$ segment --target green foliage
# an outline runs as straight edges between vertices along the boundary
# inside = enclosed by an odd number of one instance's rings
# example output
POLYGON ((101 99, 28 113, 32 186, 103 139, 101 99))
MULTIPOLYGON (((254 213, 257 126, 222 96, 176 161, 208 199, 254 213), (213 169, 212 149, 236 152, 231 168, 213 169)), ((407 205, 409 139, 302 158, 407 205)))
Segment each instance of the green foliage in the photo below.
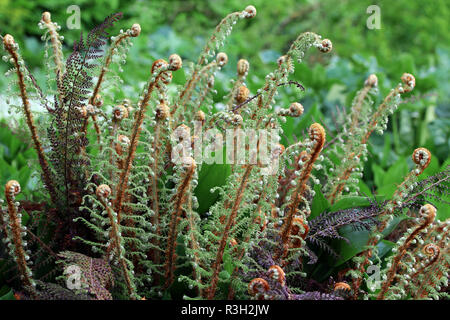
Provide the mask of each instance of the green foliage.
POLYGON ((0 178, 1 191, 8 180, 14 179, 27 189, 23 194, 25 198, 30 199, 37 198, 39 197, 35 193, 38 189, 36 173, 32 168, 32 163, 36 158, 35 152, 30 147, 26 141, 25 135, 23 140, 13 133, 6 123, 3 121, 0 125, 0 167, 3 169, 0 178))

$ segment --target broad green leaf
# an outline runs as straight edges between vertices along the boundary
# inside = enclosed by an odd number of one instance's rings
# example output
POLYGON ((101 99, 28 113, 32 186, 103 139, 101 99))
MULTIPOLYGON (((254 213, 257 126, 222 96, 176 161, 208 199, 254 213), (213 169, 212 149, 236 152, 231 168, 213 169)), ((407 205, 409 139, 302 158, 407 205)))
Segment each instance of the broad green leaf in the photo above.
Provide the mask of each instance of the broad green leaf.
POLYGON ((317 184, 314 187, 315 195, 312 202, 311 209, 311 213, 308 219, 309 220, 310 220, 316 217, 326 210, 329 206, 329 203, 323 194, 321 190, 321 185, 317 184))
MULTIPOLYGON (((382 239, 377 245, 378 253, 378 257, 381 258, 382 258, 392 250, 396 245, 395 243, 384 239, 382 239)), ((374 260, 375 258, 374 256, 370 259, 374 260)))
POLYGON ((387 199, 391 198, 393 194, 394 194, 397 188, 397 184, 389 184, 381 186, 377 190, 377 194, 385 196, 387 199))
POLYGON ((14 296, 13 290, 7 287, 8 286, 3 286, 0 290, 0 300, 16 300, 14 296))
MULTIPOLYGON (((338 266, 352 258, 354 256, 363 251, 368 241, 369 235, 369 231, 365 230, 353 230, 352 226, 345 226, 339 230, 340 235, 348 239, 349 243, 344 240, 333 240, 333 246, 336 251, 340 256, 335 263, 334 266, 338 266)), ((382 233, 384 237, 385 236, 391 233, 394 228, 403 220, 410 218, 405 215, 400 215, 396 216, 382 233)))
POLYGON ((408 165, 406 159, 402 158, 396 161, 387 171, 383 178, 382 183, 383 184, 378 187, 381 187, 389 184, 396 185, 400 184, 403 182, 404 178, 408 173, 408 165))
POLYGON ((383 184, 383 180, 385 175, 385 171, 379 166, 377 164, 373 163, 372 165, 372 169, 374 176, 374 180, 375 184, 377 187, 381 187, 383 184))
POLYGON ((224 270, 226 271, 230 274, 232 274, 234 270, 234 264, 233 264, 231 255, 226 252, 225 252, 223 256, 224 270))
POLYGON ((382 157, 381 162, 381 167, 386 167, 388 164, 389 159, 391 152, 391 138, 390 134, 387 134, 383 137, 385 137, 384 141, 384 145, 382 157))
POLYGON ((207 164, 203 163, 200 170, 199 174, 198 185, 195 190, 195 196, 197 197, 199 205, 198 212, 201 214, 207 212, 210 207, 215 203, 219 196, 218 190, 211 194, 210 190, 215 187, 224 185, 231 171, 231 168, 229 164, 207 164))

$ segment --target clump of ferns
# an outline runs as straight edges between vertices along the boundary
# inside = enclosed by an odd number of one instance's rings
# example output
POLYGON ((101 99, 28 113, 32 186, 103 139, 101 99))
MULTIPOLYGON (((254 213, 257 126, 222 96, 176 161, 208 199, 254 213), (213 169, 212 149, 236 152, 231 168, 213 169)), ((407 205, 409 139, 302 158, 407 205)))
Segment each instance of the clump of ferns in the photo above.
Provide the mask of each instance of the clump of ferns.
POLYGON ((357 94, 352 103, 351 112, 346 121, 337 135, 333 144, 328 147, 324 155, 325 159, 324 166, 326 171, 327 181, 324 187, 324 193, 330 204, 334 204, 344 194, 357 195, 359 191, 358 184, 362 176, 364 162, 367 161, 368 152, 367 148, 370 136, 375 131, 380 135, 386 130, 389 117, 397 108, 401 100, 401 94, 412 91, 415 86, 415 78, 410 74, 406 73, 401 76, 401 82, 393 89, 389 93, 377 108, 373 108, 374 102, 373 97, 379 92, 377 87, 378 81, 376 75, 372 74, 366 80, 363 87, 357 94), (343 154, 347 155, 344 157, 340 156, 343 154))
MULTIPOLYGON (((305 185, 294 208, 304 214, 296 217, 295 235, 290 234, 291 240, 297 242, 297 246, 305 248, 303 255, 308 256, 312 264, 318 259, 306 244, 308 243, 333 255, 338 256, 328 244, 326 240, 335 239, 348 240, 339 235, 338 228, 349 224, 372 231, 369 238, 367 249, 353 259, 357 266, 356 270, 351 270, 348 274, 353 277, 353 290, 354 298, 358 298, 358 290, 366 267, 372 263, 371 257, 377 258, 376 246, 382 237, 382 233, 397 211, 406 207, 412 207, 432 193, 426 191, 447 190, 445 182, 449 177, 445 172, 420 184, 417 178, 427 167, 431 159, 430 151, 418 147, 413 154, 413 161, 416 166, 398 188, 391 199, 380 205, 372 205, 366 209, 350 209, 340 217, 341 212, 323 214, 308 224, 304 222, 309 212, 308 204, 312 198, 307 198, 308 192, 315 193, 305 185), (312 234, 308 234, 317 222, 319 223, 319 230, 314 230, 312 234), (302 238, 308 241, 302 243, 302 238)), ((393 112, 400 101, 400 94, 411 91, 415 85, 414 77, 409 74, 403 74, 401 83, 391 91, 378 108, 372 111, 369 95, 376 93, 377 78, 373 74, 366 80, 364 88, 359 92, 353 102, 352 110, 348 123, 332 145, 325 152, 324 166, 318 165, 317 169, 327 170, 323 191, 331 205, 344 196, 344 192, 350 195, 359 194, 357 185, 362 176, 363 163, 367 158, 367 144, 371 133, 375 130, 381 133, 385 130, 389 114, 393 112)), ((284 234, 288 234, 289 218, 292 212, 290 206, 284 207, 285 196, 290 189, 299 190, 296 179, 300 176, 300 181, 304 177, 301 167, 308 162, 311 147, 294 157, 298 162, 297 168, 287 169, 284 176, 280 176, 280 185, 277 196, 277 204, 272 212, 277 216, 286 216, 284 220, 274 222, 282 230, 279 236, 276 232, 268 236, 254 247, 257 257, 262 256, 260 247, 266 248, 270 253, 281 249, 276 249, 280 242, 287 246, 283 240, 284 234), (268 239, 274 239, 275 246, 267 249, 268 239)), ((302 262, 298 265, 298 256, 293 255, 295 263, 291 264, 289 259, 280 259, 281 255, 277 252, 273 257, 277 267, 284 267, 285 278, 294 275, 289 273, 291 267, 298 272, 303 269, 302 262)), ((267 265, 258 273, 265 272, 266 279, 259 277, 265 281, 263 285, 259 282, 257 295, 249 286, 249 290, 256 298, 270 297, 269 291, 270 285, 266 285, 268 272, 267 265)), ((258 268, 262 268, 261 259, 257 261, 253 260, 252 264, 258 268)), ((292 286, 288 292, 293 293, 302 289, 292 286)), ((444 271, 448 268, 444 259, 440 266, 444 271)), ((438 281, 446 281, 446 270, 438 281)), ((345 291, 350 291, 351 287, 347 283, 345 291)), ((299 282, 293 276, 292 283, 299 282)), ((290 248, 284 247, 285 255, 290 248)), ((444 236, 444 244, 449 241, 444 236)), ((380 294, 379 298, 384 298, 384 294, 380 294)))
MULTIPOLYGON (((375 262, 381 262, 378 253, 377 243, 384 237, 383 233, 396 214, 402 212, 402 209, 408 205, 402 201, 410 201, 413 205, 416 203, 410 200, 415 198, 411 193, 417 184, 418 177, 427 167, 431 160, 431 154, 426 148, 419 148, 414 151, 412 156, 415 166, 411 172, 405 177, 403 182, 399 185, 392 198, 383 207, 377 218, 379 222, 371 231, 364 251, 352 259, 355 265, 355 269, 351 270, 347 273, 352 279, 352 290, 354 299, 359 298, 361 292, 364 298, 369 296, 364 292, 360 290, 367 267, 375 262)), ((402 258, 405 255, 410 244, 420 240, 414 239, 424 233, 428 234, 429 230, 428 227, 433 224, 436 214, 436 209, 430 204, 426 204, 420 208, 420 215, 423 216, 423 220, 418 219, 413 227, 411 227, 399 241, 400 242, 394 250, 400 250, 400 254, 396 256, 393 266, 388 264, 389 270, 381 291, 377 297, 379 299, 385 298, 386 293, 391 283, 395 277, 401 275, 396 273, 402 258)), ((439 275, 439 279, 447 278, 448 269, 447 254, 444 250, 443 254, 444 259, 439 266, 446 270, 443 277, 439 275)), ((448 236, 444 231, 443 238, 443 242, 447 247, 448 241, 448 236)), ((397 293, 392 297, 406 297, 397 293)), ((425 272, 425 268, 420 271, 425 272)), ((420 272, 414 275, 417 276, 420 272)), ((412 275, 405 275, 408 277, 412 275)), ((442 223, 447 224, 447 222, 442 223)))
POLYGON ((443 222, 435 221, 436 213, 436 208, 430 204, 426 204, 419 209, 420 216, 415 219, 416 225, 408 229, 402 237, 398 240, 397 245, 393 250, 393 254, 387 259, 387 263, 385 268, 382 272, 382 279, 381 288, 372 295, 377 299, 432 299, 449 298, 448 292, 441 292, 441 289, 448 286, 449 265, 450 259, 448 244, 449 231, 450 225, 449 221, 443 222))
MULTIPOLYGON (((314 196, 313 184, 320 184, 320 171, 335 166, 336 177, 330 175, 324 186, 331 202, 340 197, 360 158, 364 159, 368 138, 375 129, 384 127, 388 114, 398 104, 399 94, 414 88, 414 78, 408 73, 373 114, 367 108, 366 98, 376 85, 376 78, 371 76, 355 101, 352 125, 347 126, 353 133, 330 153, 354 155, 353 159, 331 162, 321 155, 326 139, 325 129, 317 122, 310 126, 307 138, 288 147, 279 144, 282 123, 286 117, 299 117, 303 112, 302 105, 295 101, 286 109, 274 110, 279 87, 292 84, 304 88, 288 77, 310 46, 326 53, 332 50, 331 41, 309 32, 300 34, 286 54, 278 59, 278 67, 266 77, 265 84, 252 97, 245 83, 250 64, 241 58, 237 66, 238 77, 226 99, 226 109, 215 113, 211 103, 215 74, 228 63, 228 56, 220 50, 226 37, 239 19, 255 17, 256 9, 249 5, 245 10, 232 13, 222 20, 203 50, 196 64, 192 64, 187 83, 170 95, 168 88, 174 72, 182 67, 181 57, 173 53, 167 61, 159 59, 152 64, 149 77, 138 99, 117 101, 106 89, 108 83, 117 83, 118 78, 110 72, 114 65, 125 60, 131 38, 139 36, 141 30, 138 24, 112 38, 111 48, 105 54, 106 31, 122 14, 112 15, 90 32, 86 40, 80 39, 64 65, 58 28, 51 20, 49 13, 44 13, 40 25, 47 33, 49 56, 56 85, 53 102, 48 101, 20 57, 17 45, 10 34, 2 37, 7 59, 15 66, 9 73, 15 73, 22 105, 17 107, 25 116, 38 157, 43 181, 55 212, 56 236, 70 242, 53 241, 51 250, 57 250, 57 259, 63 266, 76 265, 81 271, 82 289, 74 298, 89 295, 96 299, 161 297, 170 293, 175 281, 185 283, 189 290, 185 298, 255 298, 314 299, 321 298, 340 299, 342 295, 329 292, 305 292, 299 288, 304 277, 303 264, 317 259, 307 243, 335 237, 338 227, 349 224, 372 225, 372 213, 346 213, 340 218, 328 217, 332 223, 308 222, 311 201, 314 196), (225 185, 216 188, 221 198, 210 208, 207 218, 196 213, 198 202, 194 194, 202 164, 191 141, 201 145, 199 129, 232 130, 231 140, 235 150, 226 156, 235 159, 249 150, 239 148, 241 129, 272 129, 266 139, 256 136, 256 152, 269 141, 273 142, 269 159, 234 164, 225 185), (41 115, 52 124, 38 131, 30 107, 29 98, 37 98, 49 113, 41 115), (256 274, 261 278, 268 277, 268 291, 264 282, 247 279, 247 275, 256 274), (258 248, 264 248, 271 267, 258 256, 258 248), (65 251, 73 244, 80 253, 65 251), (282 279, 293 280, 288 288, 282 279), (86 267, 95 265, 95 275, 86 267), (364 121, 358 121, 360 115, 367 115, 364 121)), ((10 219, 1 224, 9 239, 11 256, 16 259, 24 287, 36 298, 48 296, 68 296, 64 289, 33 280, 22 238, 27 235, 17 218, 19 214, 13 198, 21 188, 13 181, 8 183, 7 207, 1 215, 10 219)), ((411 174, 385 209, 389 211, 407 196, 402 187, 410 189, 411 174)), ((220 135, 205 137, 210 144, 220 144, 220 135)), ((427 154, 423 150, 415 159, 420 165, 427 154)), ((339 284, 337 290, 346 290, 349 285, 339 284)))

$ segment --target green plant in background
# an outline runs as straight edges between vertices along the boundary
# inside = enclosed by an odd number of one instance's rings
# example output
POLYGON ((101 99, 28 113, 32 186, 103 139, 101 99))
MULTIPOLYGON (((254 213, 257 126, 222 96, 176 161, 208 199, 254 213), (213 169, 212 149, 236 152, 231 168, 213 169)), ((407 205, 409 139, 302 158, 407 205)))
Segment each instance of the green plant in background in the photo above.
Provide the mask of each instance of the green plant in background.
MULTIPOLYGON (((432 162, 431 152, 424 148, 414 150, 412 160, 415 166, 411 172, 395 171, 399 185, 372 199, 368 188, 361 179, 371 152, 369 138, 374 131, 380 134, 387 130, 389 116, 402 104, 401 96, 413 90, 417 84, 413 75, 404 72, 399 83, 378 103, 378 78, 372 73, 351 103, 350 115, 338 118, 326 135, 319 108, 312 106, 304 116, 303 104, 277 99, 280 90, 291 90, 289 97, 293 99, 305 85, 297 82, 306 51, 313 46, 325 54, 333 50, 331 41, 309 31, 298 36, 255 92, 246 84, 251 64, 243 58, 237 62, 237 79, 231 83, 230 92, 222 97, 222 107, 213 104, 215 85, 222 69, 229 62, 227 54, 220 51, 236 23, 256 16, 256 7, 248 6, 245 10, 231 13, 222 20, 206 43, 196 63, 191 63, 182 79, 176 75, 183 70, 180 56, 172 53, 168 60, 154 59, 147 80, 138 98, 118 89, 127 71, 122 66, 134 41, 141 37, 141 27, 137 23, 113 37, 107 51, 108 30, 121 19, 122 14, 111 15, 75 44, 65 63, 59 31, 48 12, 43 13, 40 25, 45 31, 49 99, 22 60, 17 42, 9 33, 2 37, 6 61, 13 65, 6 75, 15 76, 9 87, 10 109, 24 117, 36 153, 45 199, 44 208, 35 206, 27 210, 16 198, 21 190, 19 181, 9 180, 5 187, 6 207, 0 207, 3 257, 10 257, 0 267, 18 266, 10 272, 20 281, 9 281, 20 299, 129 299, 152 298, 255 299, 434 298, 447 297, 449 222, 446 215, 447 200, 436 201, 436 194, 448 194, 448 169, 436 170, 423 181, 418 180, 432 162), (245 163, 221 164, 198 161, 195 145, 202 144, 202 130, 216 133, 203 138, 205 143, 215 146, 214 157, 222 161, 221 138, 226 130, 233 133, 230 144, 223 151, 234 158, 246 153, 246 147, 240 148, 241 129, 266 130, 270 147, 269 159, 245 163), (376 263, 382 276, 380 287, 372 291, 366 284, 367 266, 376 263), (73 266, 78 270, 80 286, 66 289, 61 285, 72 276, 67 270, 73 266), (329 281, 332 273, 340 279, 330 287, 314 288, 312 281, 329 281), (40 102, 43 112, 31 112, 31 99, 40 102), (29 212, 31 222, 25 227, 20 215, 24 209, 29 212), (299 134, 299 129, 307 128, 307 134, 292 142, 292 134, 299 134), (384 238, 394 230, 400 234, 390 242, 384 238)), ((260 134, 253 136, 257 152, 268 142, 260 134)))

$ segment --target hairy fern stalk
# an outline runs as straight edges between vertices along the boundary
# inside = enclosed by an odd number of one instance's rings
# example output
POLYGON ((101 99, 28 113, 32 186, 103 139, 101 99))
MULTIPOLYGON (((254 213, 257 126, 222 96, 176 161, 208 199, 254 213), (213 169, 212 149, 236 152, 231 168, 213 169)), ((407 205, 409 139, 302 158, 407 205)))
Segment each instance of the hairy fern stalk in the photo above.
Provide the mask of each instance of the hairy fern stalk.
POLYGON ((289 77, 311 47, 325 54, 333 50, 331 41, 311 32, 302 33, 278 60, 276 69, 266 76, 264 85, 252 95, 245 82, 250 70, 250 63, 242 58, 237 65, 237 77, 224 101, 224 109, 216 112, 212 105, 215 75, 229 62, 227 55, 220 51, 226 38, 239 20, 255 18, 256 8, 249 6, 242 11, 231 13, 222 20, 206 44, 183 86, 171 85, 172 74, 182 67, 182 60, 177 54, 153 62, 140 96, 118 101, 111 92, 120 80, 116 65, 125 60, 133 39, 141 34, 139 23, 111 38, 107 32, 123 14, 113 14, 74 44, 72 53, 64 59, 58 25, 46 11, 38 25, 45 31, 48 92, 44 94, 21 58, 18 44, 11 35, 3 35, 4 60, 13 67, 6 74, 11 76, 10 94, 19 96, 22 104, 10 108, 23 114, 37 155, 36 167, 42 178, 42 192, 47 199, 46 204, 33 212, 27 226, 22 224, 23 205, 15 199, 22 189, 17 181, 9 181, 5 187, 5 205, 0 206, 0 224, 4 250, 10 258, 16 297, 22 299, 151 299, 172 298, 197 299, 417 299, 446 297, 449 261, 448 242, 449 221, 437 221, 435 206, 425 202, 425 192, 433 187, 448 193, 448 170, 435 180, 419 184, 418 177, 428 166, 432 155, 424 148, 412 149, 414 167, 392 197, 384 202, 311 216, 312 204, 317 192, 331 205, 359 193, 358 184, 362 177, 371 133, 386 131, 389 116, 400 103, 402 94, 414 90, 415 78, 407 73, 377 107, 373 102, 378 94, 376 75, 370 75, 352 103, 350 115, 335 139, 328 144, 324 124, 311 123, 306 137, 289 146, 279 144, 286 117, 301 117, 304 108, 298 101, 285 108, 275 108, 280 87, 292 84, 304 89, 296 80, 289 77), (338 256, 330 242, 345 239, 338 231, 348 225, 368 231, 367 246, 339 271, 337 281, 330 277, 323 286, 314 286, 309 266, 326 257, 338 256), (211 191, 220 195, 205 215, 198 211, 199 204, 195 194, 204 162, 199 155, 198 145, 215 146, 214 158, 221 160, 220 150, 233 160, 227 182, 211 191), (379 289, 372 291, 366 287, 367 269, 379 258, 378 245, 385 230, 398 213, 406 210, 411 219, 410 226, 398 240, 380 271, 379 289), (45 108, 38 123, 30 109, 30 100, 37 100, 45 108), (271 150, 266 158, 257 155, 267 147, 271 150), (244 130, 253 134, 241 137, 244 130), (224 149, 223 140, 230 142, 224 149), (208 130, 214 134, 201 135, 208 130))

